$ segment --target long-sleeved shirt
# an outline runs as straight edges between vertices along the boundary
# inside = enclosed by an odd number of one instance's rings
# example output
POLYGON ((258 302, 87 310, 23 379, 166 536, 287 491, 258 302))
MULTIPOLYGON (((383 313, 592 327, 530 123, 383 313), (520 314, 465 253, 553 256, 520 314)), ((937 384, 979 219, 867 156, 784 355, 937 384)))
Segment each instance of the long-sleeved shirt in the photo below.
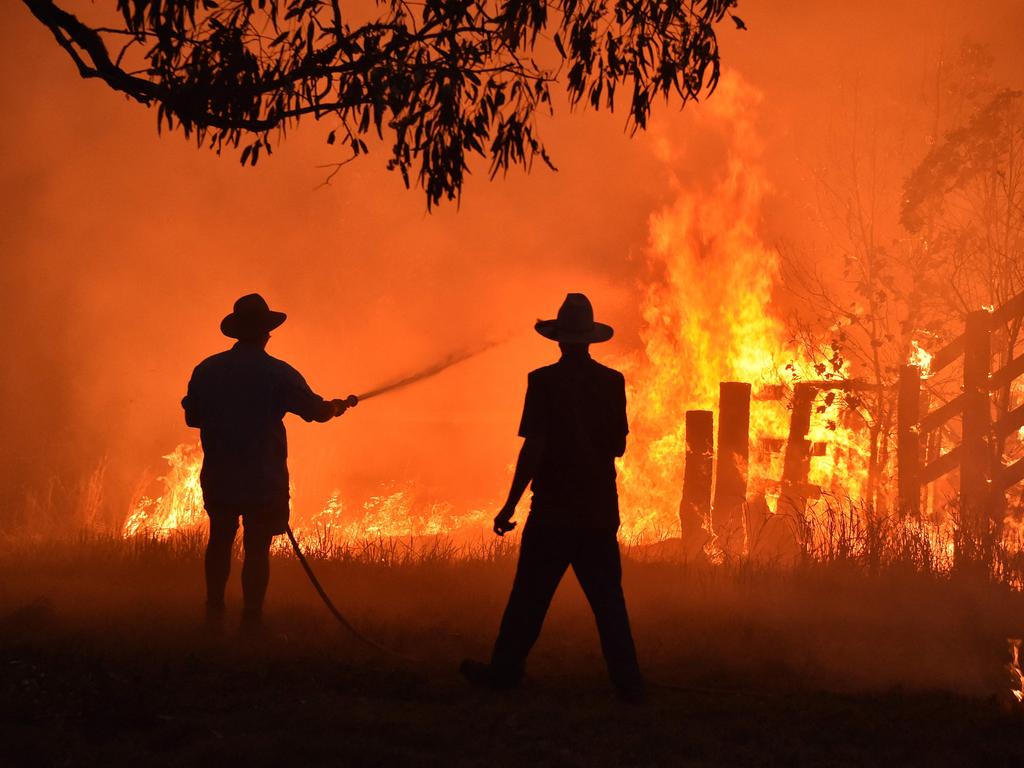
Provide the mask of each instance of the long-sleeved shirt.
POLYGON ((239 341, 231 349, 207 358, 194 369, 183 404, 187 425, 200 428, 204 459, 200 478, 206 508, 258 506, 287 509, 289 497, 289 479, 287 465, 287 441, 283 418, 289 411, 308 421, 326 422, 334 415, 334 407, 312 391, 300 373, 286 363, 271 356, 259 345, 239 341))

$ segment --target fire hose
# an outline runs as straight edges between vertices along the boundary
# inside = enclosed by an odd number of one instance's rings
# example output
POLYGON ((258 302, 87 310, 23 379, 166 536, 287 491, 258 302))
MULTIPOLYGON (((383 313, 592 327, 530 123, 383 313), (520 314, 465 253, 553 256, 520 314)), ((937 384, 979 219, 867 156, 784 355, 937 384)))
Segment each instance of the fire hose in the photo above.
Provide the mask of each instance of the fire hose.
MULTIPOLYGON (((296 557, 312 585, 327 608, 341 626, 362 643, 386 654, 407 660, 412 660, 408 656, 385 646, 368 637, 358 630, 353 624, 335 605, 322 585, 304 554, 289 524, 286 528, 286 533, 296 557)), ((438 374, 456 364, 479 354, 493 346, 493 342, 477 348, 454 353, 435 364, 410 375, 400 377, 372 389, 360 395, 351 395, 344 399, 346 407, 352 407, 363 401, 410 385, 438 374)))
POLYGON ((286 528, 286 533, 295 554, 298 560, 311 583, 325 605, 337 621, 355 638, 364 644, 375 649, 399 658, 410 660, 407 656, 381 644, 361 633, 335 605, 321 583, 304 555, 289 524, 286 528))

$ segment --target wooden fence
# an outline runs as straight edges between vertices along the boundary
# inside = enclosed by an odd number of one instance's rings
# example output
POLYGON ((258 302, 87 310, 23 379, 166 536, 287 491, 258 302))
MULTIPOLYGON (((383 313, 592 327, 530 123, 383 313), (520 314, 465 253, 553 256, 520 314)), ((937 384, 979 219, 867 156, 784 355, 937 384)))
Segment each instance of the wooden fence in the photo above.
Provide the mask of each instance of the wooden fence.
MULTIPOLYGON (((682 498, 679 511, 682 537, 686 551, 691 556, 698 554, 709 537, 703 526, 709 518, 719 547, 730 555, 743 552, 745 536, 744 516, 748 511, 750 448, 749 430, 752 389, 750 384, 741 382, 721 382, 720 387, 718 435, 714 440, 714 415, 711 410, 686 411, 686 449, 682 498)), ((863 386, 858 382, 822 380, 797 383, 794 388, 792 410, 787 439, 779 442, 783 452, 783 472, 778 484, 780 509, 801 517, 807 500, 820 496, 820 489, 808 482, 811 457, 824 454, 825 445, 809 441, 809 435, 815 400, 822 391, 855 389, 863 386)), ((782 388, 777 388, 761 394, 759 399, 782 399, 782 388)))
MULTIPOLYGON (((964 333, 938 352, 931 360, 928 375, 933 375, 962 359, 962 393, 932 410, 921 367, 910 365, 902 366, 897 386, 897 489, 899 514, 920 517, 924 491, 942 476, 959 469, 961 547, 964 541, 981 542, 1001 516, 1005 491, 1024 479, 1024 459, 1003 467, 998 446, 1024 425, 1024 405, 1011 409, 998 421, 991 420, 992 394, 1024 374, 1024 355, 1015 356, 997 371, 991 371, 993 330, 1024 315, 1024 292, 997 309, 976 311, 967 316, 964 333), (940 430, 956 417, 962 420, 960 444, 941 454, 940 430)), ((714 413, 706 410, 686 412, 686 451, 682 499, 679 511, 683 544, 689 553, 696 555, 708 540, 703 521, 710 519, 719 544, 728 554, 742 551, 749 478, 751 385, 743 382, 720 383, 718 436, 714 440, 714 413)), ((808 440, 815 400, 823 390, 864 389, 867 385, 854 381, 808 381, 795 384, 780 484, 779 511, 789 511, 801 518, 807 500, 816 497, 821 490, 807 482, 811 459, 825 448, 808 440)))
POLYGON ((931 377, 960 359, 962 368, 962 391, 958 396, 932 410, 924 386, 924 375, 919 366, 905 365, 900 372, 897 401, 897 459, 899 508, 902 515, 921 515, 922 493, 929 484, 959 469, 960 521, 961 538, 965 546, 984 542, 996 522, 996 528, 1001 521, 1006 491, 1024 479, 1024 458, 1008 466, 1003 465, 1001 448, 1006 438, 1024 426, 1024 405, 1010 409, 998 420, 992 420, 992 395, 1024 373, 1024 355, 1015 356, 999 369, 992 372, 992 331, 1024 315, 1024 296, 1022 292, 996 310, 978 310, 967 315, 964 333, 945 346, 932 358, 927 374, 931 377), (939 455, 937 434, 949 421, 960 418, 960 443, 939 455))

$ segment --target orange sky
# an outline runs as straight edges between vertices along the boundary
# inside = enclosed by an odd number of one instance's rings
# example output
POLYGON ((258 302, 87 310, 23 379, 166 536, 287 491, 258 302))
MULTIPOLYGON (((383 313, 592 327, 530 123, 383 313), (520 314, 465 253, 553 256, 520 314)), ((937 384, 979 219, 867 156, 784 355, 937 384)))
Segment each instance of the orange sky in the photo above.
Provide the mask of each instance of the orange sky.
MULTIPOLYGON (((317 505, 333 487, 369 489, 386 480, 414 480, 431 494, 461 503, 498 496, 518 446, 514 437, 527 370, 552 360, 556 350, 529 330, 536 317, 552 315, 566 291, 585 291, 619 334, 601 353, 621 357, 636 348, 649 219, 685 187, 719 171, 721 138, 695 112, 658 109, 650 134, 629 140, 620 115, 570 114, 564 106, 544 130, 559 173, 541 169, 489 183, 483 171, 468 183, 460 210, 449 204, 428 215, 421 193, 406 191, 377 154, 347 166, 328 187, 318 187, 333 151, 323 143, 328 127, 309 124, 277 148, 272 159, 252 170, 155 130, 155 115, 97 84, 80 80, 68 60, 19 2, 3 6, 0 144, 3 204, 0 320, 8 359, 0 378, 5 435, 0 452, 0 521, 20 518, 26 494, 53 482, 71 488, 107 455, 110 516, 118 516, 142 473, 160 469, 159 456, 196 435, 184 427, 178 403, 193 364, 226 345, 217 324, 238 295, 257 290, 291 317, 271 342, 270 352, 292 362, 324 396, 343 396, 433 361, 484 336, 511 337, 504 345, 430 382, 371 403, 327 427, 289 422, 298 503, 317 505)), ((775 193, 765 205, 765 242, 814 241, 807 223, 812 175, 849 134, 851 116, 904 138, 896 164, 922 156, 928 145, 914 128, 940 53, 953 53, 964 36, 991 46, 998 81, 1020 87, 1024 78, 1019 32, 1024 29, 1024 3, 1014 0, 978 4, 969 2, 762 2, 740 5, 749 32, 723 32, 724 64, 764 94, 758 124, 775 193)))

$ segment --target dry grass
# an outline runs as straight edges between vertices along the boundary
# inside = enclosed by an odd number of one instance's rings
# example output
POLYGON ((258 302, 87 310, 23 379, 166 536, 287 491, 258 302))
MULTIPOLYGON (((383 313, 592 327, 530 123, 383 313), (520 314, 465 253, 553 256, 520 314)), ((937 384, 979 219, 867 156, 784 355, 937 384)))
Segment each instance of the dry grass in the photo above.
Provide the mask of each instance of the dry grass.
MULTIPOLYGON (((1 718, 18 730, 4 741, 17 746, 18 764, 105 764, 222 764, 226 762, 330 764, 578 765, 1009 764, 1024 758, 1019 712, 1008 705, 1007 637, 1024 635, 1022 594, 990 578, 928 568, 914 541, 890 551, 911 553, 867 568, 859 556, 803 557, 791 568, 750 560, 717 566, 672 561, 670 546, 627 548, 623 579, 643 666, 659 687, 647 709, 621 709, 607 688, 592 618, 574 578, 561 587, 530 665, 531 685, 510 697, 492 697, 465 688, 454 671, 460 657, 487 655, 514 570, 514 542, 370 541, 342 546, 307 547, 320 577, 338 604, 366 633, 417 661, 413 664, 365 649, 337 630, 291 555, 275 555, 268 609, 272 637, 260 646, 242 646, 233 634, 214 644, 200 633, 202 534, 184 534, 164 540, 84 534, 64 539, 13 537, 0 541, 0 660, 5 666, 1 718)), ((228 597, 238 609, 237 570, 228 597)))

